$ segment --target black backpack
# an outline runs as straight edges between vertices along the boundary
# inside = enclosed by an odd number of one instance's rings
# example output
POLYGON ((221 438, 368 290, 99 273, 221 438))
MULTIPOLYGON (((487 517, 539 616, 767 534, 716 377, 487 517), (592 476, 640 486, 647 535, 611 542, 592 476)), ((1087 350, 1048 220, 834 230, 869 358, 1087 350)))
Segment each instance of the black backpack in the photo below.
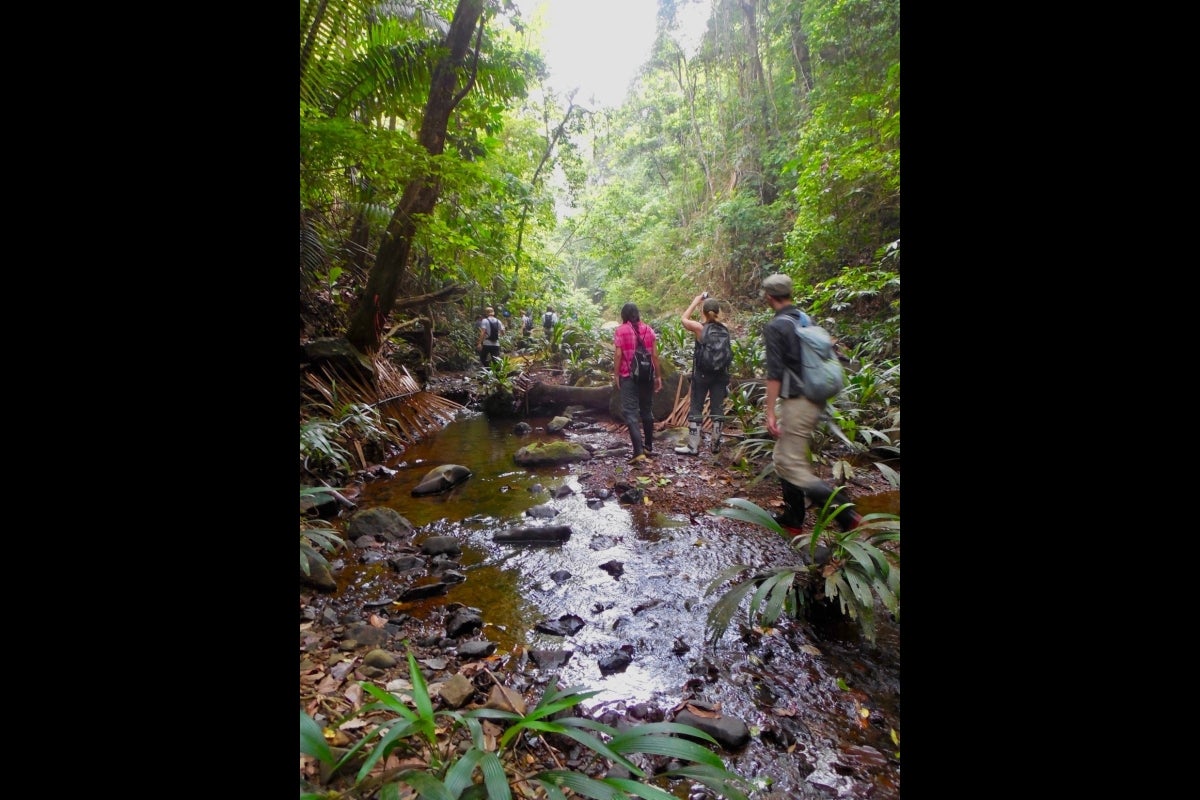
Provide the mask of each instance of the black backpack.
POLYGON ((730 334, 724 323, 714 322, 705 323, 701 338, 696 342, 695 351, 695 361, 698 370, 707 374, 719 373, 728 369, 732 359, 732 351, 730 334))
POLYGON ((543 319, 543 327, 547 328, 551 328, 553 325, 553 312, 545 312, 543 319))
POLYGON ((489 326, 489 336, 486 338, 490 341, 494 340, 498 342, 498 340, 500 329, 500 321, 488 317, 487 321, 489 326))
MULTIPOLYGON (((639 328, 634 327, 636 347, 631 363, 630 370, 631 377, 638 383, 649 383, 653 381, 654 377, 653 363, 650 352, 645 347, 641 337, 639 328)), ((633 322, 628 323, 633 327, 633 322)))

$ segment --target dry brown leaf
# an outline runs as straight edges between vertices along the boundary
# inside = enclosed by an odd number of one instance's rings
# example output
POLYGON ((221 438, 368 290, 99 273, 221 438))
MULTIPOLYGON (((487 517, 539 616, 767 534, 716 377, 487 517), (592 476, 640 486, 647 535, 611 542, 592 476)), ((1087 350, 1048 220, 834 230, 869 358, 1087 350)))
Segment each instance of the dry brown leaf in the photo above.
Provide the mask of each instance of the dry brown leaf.
POLYGON ((491 708, 513 712, 522 715, 526 714, 526 706, 522 696, 510 688, 499 685, 493 685, 484 708, 491 708))
POLYGON ((821 651, 816 647, 810 644, 804 644, 799 647, 800 650, 811 655, 819 656, 822 655, 821 651))
POLYGON ((713 710, 696 706, 690 703, 686 703, 686 708, 698 717, 707 718, 718 718, 722 716, 720 712, 720 704, 715 704, 713 710))
POLYGON ((332 694, 339 688, 342 682, 338 679, 331 675, 322 680, 316 687, 317 691, 322 694, 332 694))
POLYGON ((482 671, 486 669, 486 665, 482 662, 471 662, 462 666, 459 672, 466 678, 471 679, 482 671))
POLYGON ((777 708, 773 709, 773 713, 777 716, 788 717, 794 717, 798 711, 793 707, 789 707, 787 708, 777 708))
POLYGON ((347 689, 344 695, 346 700, 350 702, 356 710, 361 705, 363 690, 361 684, 353 683, 347 689))
POLYGON ((352 730, 364 727, 369 724, 368 721, 362 718, 354 718, 338 726, 338 730, 352 730))
POLYGON ((376 614, 371 614, 368 619, 369 624, 373 627, 380 628, 385 628, 389 621, 385 618, 376 614))

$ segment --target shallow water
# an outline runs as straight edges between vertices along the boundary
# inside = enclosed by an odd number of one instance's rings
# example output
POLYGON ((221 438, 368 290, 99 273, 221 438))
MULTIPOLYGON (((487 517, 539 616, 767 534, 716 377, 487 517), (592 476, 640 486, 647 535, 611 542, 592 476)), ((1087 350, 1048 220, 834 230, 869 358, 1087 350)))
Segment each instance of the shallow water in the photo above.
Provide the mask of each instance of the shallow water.
MULTIPOLYGON (((479 609, 486 623, 481 633, 513 667, 527 666, 527 649, 563 649, 572 654, 555 672, 561 684, 599 691, 583 708, 594 716, 646 702, 669 714, 684 699, 712 703, 748 724, 753 738, 740 752, 723 754, 729 767, 764 787, 756 796, 899 798, 899 746, 891 737, 900 732, 899 629, 881 612, 874 646, 856 638, 819 638, 807 623, 784 620, 771 631, 754 631, 740 614, 714 649, 705 642, 706 613, 721 593, 704 594, 712 577, 736 562, 757 567, 798 562, 785 540, 758 527, 712 516, 691 519, 649 506, 628 506, 610 497, 599 510, 588 509, 582 491, 588 464, 530 469, 515 465, 513 454, 528 443, 561 439, 540 429, 547 420, 529 419, 536 432, 522 436, 512 434, 513 420, 491 422, 480 414, 469 413, 410 449, 392 467, 397 475, 367 484, 358 499, 359 508, 390 506, 417 527, 416 544, 429 536, 453 535, 464 543, 461 567, 468 577, 441 597, 393 606, 422 620, 451 601, 479 609), (495 543, 492 536, 508 527, 569 524, 573 535, 561 546, 517 546, 495 543), (409 493, 434 466, 462 463, 474 472, 464 484, 443 495, 415 498, 409 493), (535 631, 538 622, 557 620, 567 614, 583 620, 582 629, 568 637, 535 631), (604 676, 597 665, 620 648, 628 648, 634 658, 625 672, 604 676), (532 519, 525 510, 546 503, 560 511, 552 520, 532 519), (576 492, 556 501, 548 491, 531 492, 538 483, 550 491, 565 484, 576 492), (571 575, 560 583, 549 576, 562 569, 571 575)), ((339 594, 372 603, 398 595, 407 581, 376 564, 342 569, 339 594)), ((899 492, 864 498, 860 510, 898 512, 899 492)))

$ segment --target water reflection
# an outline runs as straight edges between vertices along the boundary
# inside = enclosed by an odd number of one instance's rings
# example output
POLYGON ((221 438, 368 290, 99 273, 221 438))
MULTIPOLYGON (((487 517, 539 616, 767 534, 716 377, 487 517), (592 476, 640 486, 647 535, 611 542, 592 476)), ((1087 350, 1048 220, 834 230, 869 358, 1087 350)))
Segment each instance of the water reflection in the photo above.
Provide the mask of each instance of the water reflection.
MULTIPOLYGON (((796 563, 786 541, 751 525, 705 516, 694 522, 663 507, 622 505, 613 497, 597 509, 588 508, 583 494, 587 465, 525 469, 514 464, 513 454, 528 443, 562 438, 539 431, 521 437, 511 433, 512 422, 490 423, 483 415, 469 414, 405 453, 394 478, 365 485, 359 507, 389 506, 418 527, 417 543, 430 536, 453 536, 462 543, 461 567, 468 580, 450 586, 445 596, 394 606, 422 620, 450 601, 481 609, 485 624, 482 635, 520 664, 528 649, 562 649, 572 656, 554 671, 564 687, 578 685, 600 692, 584 706, 590 714, 646 701, 668 711, 686 697, 717 704, 761 734, 726 762, 744 775, 769 774, 776 790, 798 797, 898 797, 899 766, 882 755, 895 751, 888 732, 899 727, 899 629, 885 618, 880 621, 877 645, 812 639, 803 623, 783 621, 775 631, 756 631, 735 622, 715 649, 705 645, 705 617, 715 598, 704 593, 712 578, 734 562, 760 566, 796 563), (573 535, 560 546, 528 547, 494 543, 493 535, 508 528, 543 524, 569 525, 573 535), (412 498, 411 490, 431 468, 448 463, 464 464, 474 476, 446 495, 412 498), (571 614, 585 621, 581 629, 568 637, 540 632, 535 626, 571 614), (603 676, 598 664, 621 648, 632 648, 632 663, 622 672, 603 676), (532 520, 524 512, 544 503, 560 512, 551 520, 532 520), (783 759, 774 737, 793 742, 783 759), (574 493, 554 500, 551 491, 565 485, 574 493)), ((343 570, 345 587, 373 597, 397 596, 408 580, 371 565, 343 570)), ((863 498, 859 510, 898 513, 899 492, 863 498)), ((527 420, 537 429, 546 420, 527 420)))

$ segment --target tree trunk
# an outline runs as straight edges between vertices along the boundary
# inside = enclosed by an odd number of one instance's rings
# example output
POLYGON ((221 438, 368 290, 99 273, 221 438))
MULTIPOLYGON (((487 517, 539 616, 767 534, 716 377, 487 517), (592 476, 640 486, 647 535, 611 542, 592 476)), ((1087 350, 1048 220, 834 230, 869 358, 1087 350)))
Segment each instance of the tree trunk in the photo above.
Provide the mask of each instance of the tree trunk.
POLYGON ((526 394, 531 405, 581 405, 590 409, 608 410, 615 389, 611 384, 593 387, 579 387, 555 384, 547 384, 538 382, 529 387, 526 394))
MULTIPOLYGON (((386 321, 395 304, 398 288, 406 269, 418 218, 433 211, 440 194, 440 183, 433 172, 424 172, 408 183, 389 223, 372 269, 348 326, 347 338, 359 351, 372 355, 378 351, 386 321)), ((474 64, 462 89, 458 90, 459 73, 466 67, 466 57, 477 26, 476 55, 482 31, 481 18, 485 0, 459 0, 446 40, 447 54, 436 64, 418 141, 435 158, 444 152, 448 121, 453 110, 474 84, 474 64)))

